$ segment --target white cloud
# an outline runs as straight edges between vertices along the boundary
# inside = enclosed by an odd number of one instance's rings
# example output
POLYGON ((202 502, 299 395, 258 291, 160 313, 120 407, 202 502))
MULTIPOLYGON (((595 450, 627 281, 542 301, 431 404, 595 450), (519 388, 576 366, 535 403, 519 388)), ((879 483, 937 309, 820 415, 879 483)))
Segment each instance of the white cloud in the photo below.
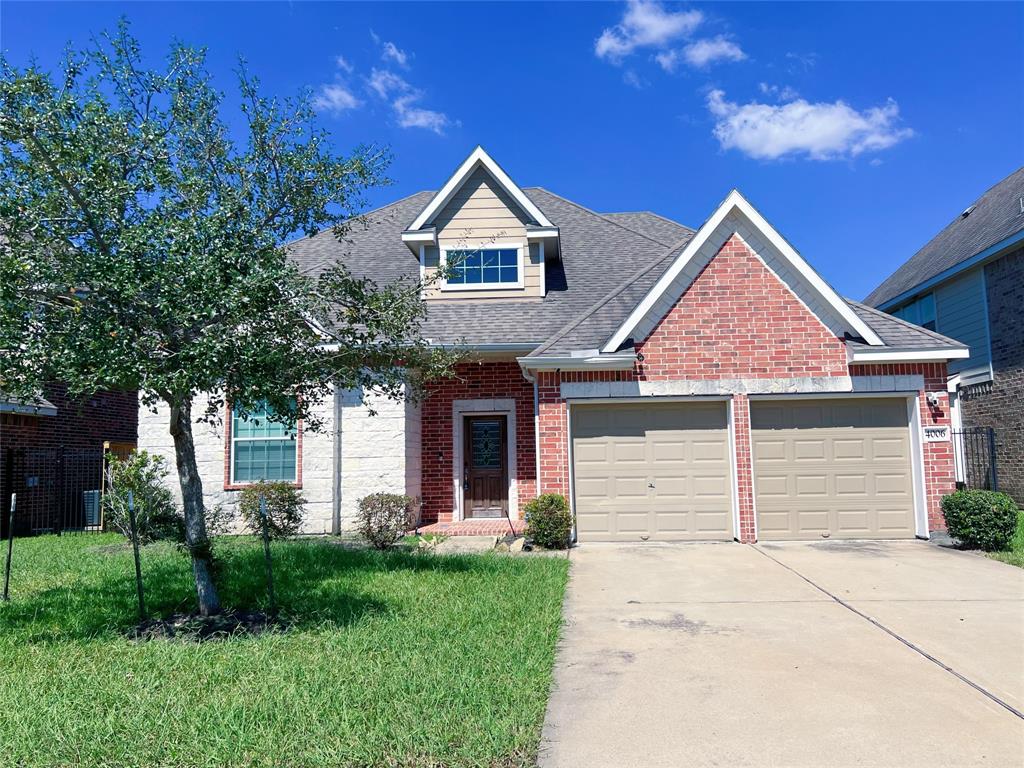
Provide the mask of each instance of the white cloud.
POLYGON ((451 121, 444 113, 427 109, 417 106, 415 102, 420 98, 422 94, 415 92, 396 98, 392 105, 400 126, 404 128, 416 127, 430 130, 439 135, 443 135, 446 128, 451 125, 451 121))
POLYGON ((429 130, 439 135, 443 135, 446 129, 453 125, 458 125, 458 121, 452 121, 445 113, 424 108, 419 103, 424 95, 422 91, 414 87, 404 78, 389 70, 381 70, 374 68, 367 80, 367 87, 380 98, 389 102, 399 125, 404 128, 421 128, 429 130))
POLYGON ((335 115, 339 115, 347 111, 355 109, 361 105, 361 101, 349 90, 341 84, 322 85, 313 102, 313 107, 318 111, 331 113, 335 115))
POLYGON ((393 42, 384 42, 382 48, 381 59, 385 61, 393 61, 403 68, 407 68, 409 58, 409 54, 396 46, 393 42))
POLYGON ((660 52, 654 57, 657 62, 665 71, 670 73, 675 72, 682 58, 682 54, 679 50, 673 49, 660 52))
POLYGON ((347 73, 351 74, 353 70, 353 66, 346 60, 344 56, 338 55, 335 60, 337 68, 347 73))
POLYGON ((791 101, 798 98, 799 94, 794 88, 787 86, 782 87, 775 85, 762 82, 757 85, 761 93, 781 101, 791 101))
POLYGON ((380 70, 373 68, 367 82, 370 88, 381 98, 386 99, 393 94, 411 90, 409 83, 402 77, 388 70, 380 70))
POLYGON ((737 44, 720 35, 716 37, 698 40, 686 46, 683 51, 683 56, 690 65, 699 68, 704 68, 714 63, 722 61, 742 61, 748 57, 737 44))
POLYGON ((617 25, 605 29, 595 43, 595 55, 617 63, 637 49, 646 47, 659 49, 667 47, 671 43, 692 33, 703 22, 703 14, 698 10, 682 11, 668 11, 658 0, 629 0, 623 17, 617 25))
POLYGON ((640 77, 635 70, 627 69, 623 74, 623 82, 639 90, 646 88, 649 84, 646 80, 640 77))
POLYGON ((884 106, 858 111, 840 100, 830 103, 812 103, 799 99, 776 105, 753 102, 742 105, 727 101, 723 90, 712 90, 707 97, 707 107, 716 120, 714 134, 723 149, 736 149, 751 157, 759 159, 776 159, 787 156, 802 155, 814 160, 829 160, 851 157, 888 148, 913 135, 912 129, 900 127, 899 107, 894 100, 888 100, 884 106))

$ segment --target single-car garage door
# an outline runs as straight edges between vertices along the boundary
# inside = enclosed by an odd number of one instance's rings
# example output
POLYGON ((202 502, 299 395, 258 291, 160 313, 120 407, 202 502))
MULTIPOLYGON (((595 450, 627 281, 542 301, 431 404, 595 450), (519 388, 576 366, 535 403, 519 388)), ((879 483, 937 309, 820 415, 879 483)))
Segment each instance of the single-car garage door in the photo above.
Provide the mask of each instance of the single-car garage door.
POLYGON ((632 403, 572 406, 572 438, 575 502, 578 537, 582 541, 620 540, 693 540, 732 539, 731 467, 725 402, 632 403))
POLYGON ((758 539, 879 538, 909 538, 915 535, 912 472, 907 400, 895 398, 751 401, 751 419, 758 539))

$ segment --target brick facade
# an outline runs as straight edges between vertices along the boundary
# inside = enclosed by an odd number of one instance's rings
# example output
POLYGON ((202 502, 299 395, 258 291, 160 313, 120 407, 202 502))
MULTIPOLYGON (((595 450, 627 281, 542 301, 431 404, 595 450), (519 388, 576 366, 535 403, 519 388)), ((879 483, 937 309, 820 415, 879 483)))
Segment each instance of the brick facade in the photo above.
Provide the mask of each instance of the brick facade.
MULTIPOLYGON (((946 364, 848 365, 845 343, 822 324, 750 250, 734 235, 636 350, 645 358, 629 371, 539 373, 539 398, 542 492, 569 493, 569 461, 566 405, 560 390, 561 383, 687 380, 923 375, 926 386, 920 395, 922 425, 949 424, 948 398, 945 393, 946 364), (942 393, 937 409, 928 406, 923 391, 942 393)), ((756 537, 748 397, 737 393, 732 398, 740 522, 737 536, 747 543, 756 537)), ((954 488, 952 444, 930 443, 923 446, 928 517, 930 530, 944 529, 938 500, 954 488)))
POLYGON ((993 382, 963 388, 961 392, 962 422, 965 427, 995 427, 997 467, 1000 489, 1010 494, 1018 504, 1024 505, 1024 311, 1024 249, 1020 249, 985 266, 985 277, 990 328, 993 382))
POLYGON ((426 524, 451 520, 456 506, 454 483, 453 405, 455 401, 510 399, 515 402, 515 438, 516 466, 514 479, 517 491, 518 509, 511 511, 514 517, 520 514, 522 505, 536 494, 536 464, 533 385, 525 379, 517 361, 469 361, 458 366, 454 377, 432 383, 422 403, 422 478, 421 483, 422 521, 426 524))

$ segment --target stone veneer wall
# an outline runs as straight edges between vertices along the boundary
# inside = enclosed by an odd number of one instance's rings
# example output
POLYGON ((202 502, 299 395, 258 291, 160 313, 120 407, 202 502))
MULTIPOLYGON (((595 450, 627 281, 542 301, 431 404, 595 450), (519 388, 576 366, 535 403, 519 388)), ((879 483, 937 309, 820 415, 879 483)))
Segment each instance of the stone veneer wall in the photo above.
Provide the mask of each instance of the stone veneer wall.
POLYGON ((961 389, 962 420, 965 427, 981 426, 995 427, 997 467, 1000 489, 1010 494, 1019 505, 1024 505, 1024 249, 1019 249, 985 266, 985 278, 990 327, 993 380, 989 383, 975 385, 961 389))

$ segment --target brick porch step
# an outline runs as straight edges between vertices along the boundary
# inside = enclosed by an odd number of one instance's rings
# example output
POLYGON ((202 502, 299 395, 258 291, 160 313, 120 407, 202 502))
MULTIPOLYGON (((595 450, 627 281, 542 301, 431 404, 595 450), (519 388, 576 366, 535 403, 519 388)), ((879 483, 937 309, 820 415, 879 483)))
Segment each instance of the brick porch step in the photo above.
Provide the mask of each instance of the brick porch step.
MULTIPOLYGON (((489 519, 477 519, 449 522, 438 522, 423 526, 418 529, 420 534, 431 534, 447 536, 502 536, 509 533, 509 521, 504 518, 491 518, 489 519)), ((510 521, 516 534, 522 534, 525 529, 525 524, 523 520, 514 519, 510 521)))

